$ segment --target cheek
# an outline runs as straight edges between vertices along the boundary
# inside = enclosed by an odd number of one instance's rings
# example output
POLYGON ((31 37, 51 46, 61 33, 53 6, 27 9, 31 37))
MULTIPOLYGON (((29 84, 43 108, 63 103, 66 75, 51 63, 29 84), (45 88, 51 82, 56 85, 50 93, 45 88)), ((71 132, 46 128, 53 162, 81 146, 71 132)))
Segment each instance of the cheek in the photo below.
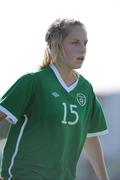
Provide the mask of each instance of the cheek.
POLYGON ((66 56, 63 56, 67 59, 68 59, 72 58, 72 54, 73 54, 71 50, 70 49, 66 49, 68 50, 65 50, 65 54, 64 55, 66 56))
POLYGON ((73 48, 70 46, 68 46, 64 48, 64 53, 68 56, 70 56, 73 52, 73 48))

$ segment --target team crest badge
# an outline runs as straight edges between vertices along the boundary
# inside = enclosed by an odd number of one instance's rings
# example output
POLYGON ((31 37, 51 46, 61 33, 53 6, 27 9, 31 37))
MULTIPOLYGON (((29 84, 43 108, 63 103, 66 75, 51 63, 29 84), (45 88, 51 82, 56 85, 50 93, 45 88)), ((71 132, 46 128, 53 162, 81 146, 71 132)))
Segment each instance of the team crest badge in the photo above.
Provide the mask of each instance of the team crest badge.
POLYGON ((85 95, 81 93, 77 93, 77 100, 80 105, 83 106, 86 104, 86 96, 85 95))

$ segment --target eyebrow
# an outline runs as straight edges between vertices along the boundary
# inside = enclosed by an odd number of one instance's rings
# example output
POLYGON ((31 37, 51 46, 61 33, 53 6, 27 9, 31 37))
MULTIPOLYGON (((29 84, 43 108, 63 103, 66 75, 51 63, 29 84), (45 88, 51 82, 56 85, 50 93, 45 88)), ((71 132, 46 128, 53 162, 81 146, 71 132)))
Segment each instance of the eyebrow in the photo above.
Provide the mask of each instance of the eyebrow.
MULTIPOLYGON (((78 39, 71 39, 74 41, 81 41, 78 39)), ((88 40, 88 39, 86 39, 85 41, 87 44, 88 40)))

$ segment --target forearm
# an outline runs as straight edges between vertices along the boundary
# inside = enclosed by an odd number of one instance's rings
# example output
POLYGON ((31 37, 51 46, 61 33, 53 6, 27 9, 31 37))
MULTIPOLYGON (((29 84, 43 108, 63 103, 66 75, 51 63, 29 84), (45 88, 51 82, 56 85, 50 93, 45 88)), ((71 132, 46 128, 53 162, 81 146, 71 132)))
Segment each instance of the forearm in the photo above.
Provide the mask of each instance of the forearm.
POLYGON ((95 172, 99 179, 100 180, 109 180, 105 164, 103 153, 99 138, 97 137, 93 137, 91 138, 87 138, 84 146, 85 151, 89 160, 93 167, 95 172))

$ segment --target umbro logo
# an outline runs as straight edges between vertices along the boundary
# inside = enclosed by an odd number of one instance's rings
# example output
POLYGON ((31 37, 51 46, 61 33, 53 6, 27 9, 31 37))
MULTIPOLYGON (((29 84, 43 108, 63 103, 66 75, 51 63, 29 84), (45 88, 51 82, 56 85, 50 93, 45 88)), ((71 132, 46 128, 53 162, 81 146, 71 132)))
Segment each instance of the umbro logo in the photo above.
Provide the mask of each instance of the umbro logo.
POLYGON ((60 95, 56 92, 54 92, 51 94, 55 97, 59 97, 60 95))

